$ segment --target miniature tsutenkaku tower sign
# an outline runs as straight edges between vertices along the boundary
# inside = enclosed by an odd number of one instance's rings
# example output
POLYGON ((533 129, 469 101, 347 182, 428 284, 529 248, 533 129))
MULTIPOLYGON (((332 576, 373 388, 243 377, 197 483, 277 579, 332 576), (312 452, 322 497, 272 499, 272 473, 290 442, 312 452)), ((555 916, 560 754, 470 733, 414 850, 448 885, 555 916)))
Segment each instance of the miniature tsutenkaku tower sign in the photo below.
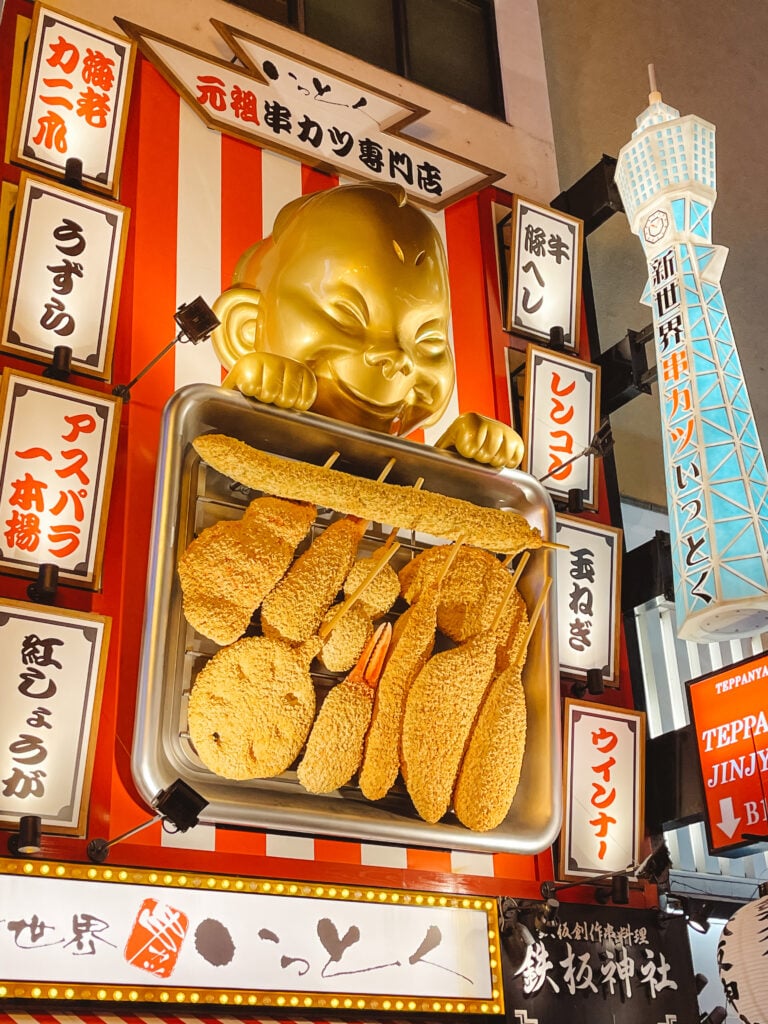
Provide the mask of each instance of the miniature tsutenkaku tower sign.
POLYGON ((681 639, 708 642, 754 635, 768 629, 768 476, 720 285, 727 249, 711 242, 711 215, 715 197, 715 126, 693 115, 680 117, 678 111, 663 103, 652 79, 648 107, 637 119, 637 129, 619 154, 616 180, 631 228, 640 238, 648 262, 649 278, 642 300, 653 308, 678 631, 681 639))

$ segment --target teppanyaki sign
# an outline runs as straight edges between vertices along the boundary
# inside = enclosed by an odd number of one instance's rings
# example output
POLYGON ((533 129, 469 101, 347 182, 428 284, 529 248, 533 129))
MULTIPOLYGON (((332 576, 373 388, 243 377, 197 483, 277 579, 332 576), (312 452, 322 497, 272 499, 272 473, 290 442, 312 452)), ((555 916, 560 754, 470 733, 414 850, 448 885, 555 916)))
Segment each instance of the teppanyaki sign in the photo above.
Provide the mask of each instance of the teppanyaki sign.
POLYGON ((689 682, 688 696, 697 742, 706 806, 706 823, 711 854, 722 854, 768 838, 768 809, 766 805, 766 792, 768 785, 768 706, 765 701, 768 673, 768 654, 763 654, 689 682))
POLYGON ((437 210, 500 179, 501 173, 455 156, 402 134, 401 129, 426 114, 427 110, 350 79, 212 19, 211 23, 242 63, 238 65, 186 46, 120 18, 115 19, 122 29, 135 40, 142 53, 210 128, 285 154, 312 166, 360 179, 402 186, 412 201, 437 210))

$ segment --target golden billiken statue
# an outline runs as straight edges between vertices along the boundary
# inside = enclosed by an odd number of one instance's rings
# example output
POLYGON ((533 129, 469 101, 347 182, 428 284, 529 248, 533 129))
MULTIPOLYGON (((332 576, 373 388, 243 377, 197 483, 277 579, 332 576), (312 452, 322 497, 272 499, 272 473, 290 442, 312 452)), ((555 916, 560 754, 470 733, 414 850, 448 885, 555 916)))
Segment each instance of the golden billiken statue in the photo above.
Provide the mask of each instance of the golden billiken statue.
MULTIPOLYGON (((399 436, 437 421, 448 404, 456 379, 448 335, 450 309, 446 260, 440 237, 428 216, 409 204, 401 187, 363 184, 339 187, 297 199, 284 207, 276 218, 272 235, 247 250, 237 264, 233 285, 218 298, 213 308, 221 323, 212 336, 215 350, 228 373, 223 385, 282 408, 306 409, 368 428, 399 436)), ((438 447, 454 447, 465 457, 497 467, 517 467, 523 457, 523 440, 508 426, 473 412, 461 415, 438 441, 438 447)))

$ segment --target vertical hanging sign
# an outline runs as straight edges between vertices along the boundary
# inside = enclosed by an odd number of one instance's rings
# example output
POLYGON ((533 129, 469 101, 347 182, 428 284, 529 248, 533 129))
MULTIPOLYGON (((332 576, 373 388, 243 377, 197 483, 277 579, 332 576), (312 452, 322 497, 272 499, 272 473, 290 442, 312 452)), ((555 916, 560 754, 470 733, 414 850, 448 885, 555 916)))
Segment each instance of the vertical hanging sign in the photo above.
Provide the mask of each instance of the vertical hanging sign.
POLYGON ((52 175, 63 177, 69 158, 81 160, 83 182, 92 189, 110 194, 117 192, 135 50, 134 44, 118 34, 74 19, 60 11, 36 3, 22 87, 22 97, 14 140, 13 160, 52 175))

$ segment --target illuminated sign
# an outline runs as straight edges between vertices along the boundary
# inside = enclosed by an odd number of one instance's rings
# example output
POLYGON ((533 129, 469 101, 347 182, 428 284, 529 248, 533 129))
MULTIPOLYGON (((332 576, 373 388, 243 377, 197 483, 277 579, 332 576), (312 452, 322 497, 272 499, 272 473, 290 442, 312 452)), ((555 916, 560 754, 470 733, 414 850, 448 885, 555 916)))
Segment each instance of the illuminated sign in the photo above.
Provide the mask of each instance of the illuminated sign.
POLYGON ((549 343, 551 327, 559 327, 563 329, 565 349, 576 351, 578 346, 583 222, 558 211, 515 197, 513 203, 507 320, 507 330, 549 343))
POLYGON ((620 151, 616 181, 632 228, 642 242, 650 275, 642 298, 653 310, 678 635, 682 640, 709 642, 759 635, 768 626, 768 474, 720 283, 727 250, 712 243, 712 211, 716 197, 715 126, 691 115, 682 118, 653 91, 630 142, 620 151))
POLYGON ((61 178, 71 157, 82 162, 82 182, 92 189, 113 194, 117 191, 135 49, 133 45, 122 36, 74 19, 36 3, 22 89, 23 99, 16 128, 13 160, 61 178))
POLYGON ((64 344, 72 350, 71 365, 74 371, 106 379, 110 377, 112 350, 129 211, 119 205, 23 173, 15 215, 11 254, 0 307, 5 310, 5 320, 0 337, 0 348, 15 355, 49 363, 56 347, 64 344))
POLYGON ((108 618, 21 602, 5 601, 0 603, 0 660, 5 668, 1 685, 3 713, 0 723, 0 821, 16 824, 21 815, 39 815, 45 831, 84 834, 91 774, 110 627, 108 618))
POLYGON ((41 862, 0 861, 0 902, 7 925, 0 934, 0 998, 14 996, 122 1002, 153 1002, 202 1007, 296 1007, 319 1010, 344 1009, 407 1012, 501 1013, 504 1009, 498 943, 497 906, 494 899, 269 880, 41 862))
POLYGON ((533 345, 528 345, 526 361, 524 440, 525 444, 524 470, 542 482, 553 497, 567 498, 571 489, 581 490, 584 507, 593 508, 596 504, 596 468, 594 455, 582 455, 598 427, 599 409, 600 369, 595 365, 533 345))
POLYGON ((569 699, 565 703, 564 754, 564 814, 560 845, 560 877, 577 880, 623 871, 638 862, 640 841, 643 834, 645 721, 644 713, 569 699))
POLYGON ((401 129, 422 117, 427 110, 349 79, 215 20, 211 22, 242 63, 237 64, 185 46, 121 18, 114 19, 136 42, 144 55, 210 128, 297 159, 308 165, 358 179, 401 186, 412 201, 438 210, 498 179, 501 173, 455 156, 402 133, 401 129))
POLYGON ((766 806, 768 777, 768 654, 763 654, 688 683, 688 697, 696 736, 706 804, 706 822, 711 852, 715 854, 751 842, 768 840, 768 812, 766 806))
POLYGON ((17 574, 36 573, 40 564, 56 565, 60 582, 93 588, 100 586, 104 542, 119 424, 120 399, 14 371, 4 370, 0 390, 0 569, 17 574))
POLYGON ((622 530, 574 517, 558 515, 556 519, 556 541, 565 547, 556 550, 559 648, 560 673, 585 680, 588 670, 599 668, 605 685, 618 686, 618 655, 622 530))

